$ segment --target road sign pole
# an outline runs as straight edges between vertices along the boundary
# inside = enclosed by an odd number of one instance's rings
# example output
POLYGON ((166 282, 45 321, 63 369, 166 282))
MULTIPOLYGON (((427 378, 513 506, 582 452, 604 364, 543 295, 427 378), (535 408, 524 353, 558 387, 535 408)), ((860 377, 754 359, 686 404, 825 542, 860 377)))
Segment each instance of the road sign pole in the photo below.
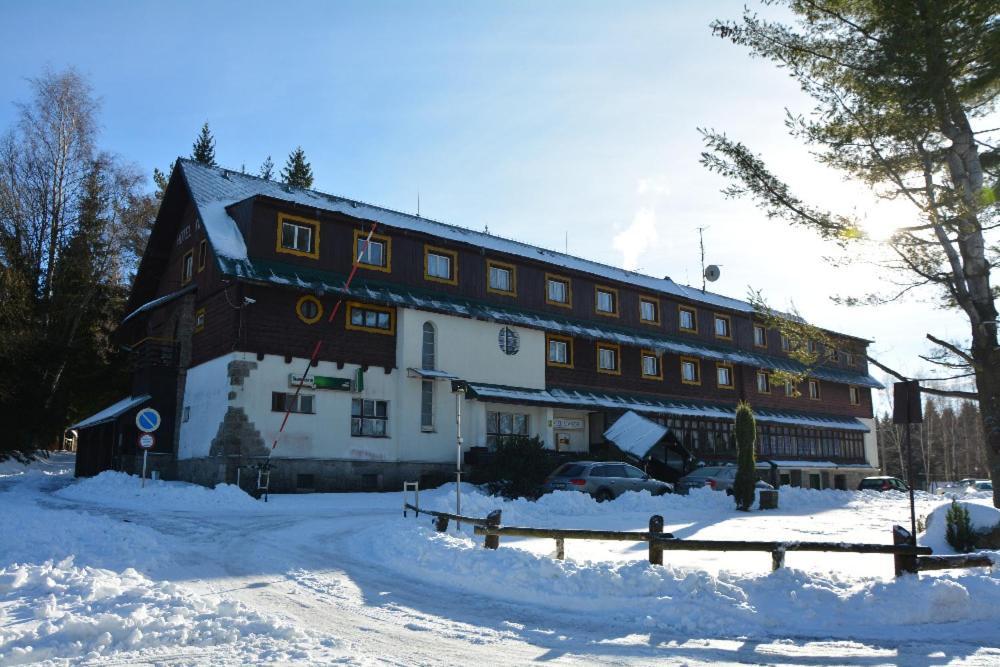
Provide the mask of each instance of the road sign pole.
POLYGON ((145 484, 147 465, 148 449, 144 449, 143 454, 143 460, 142 477, 141 488, 144 488, 145 484))

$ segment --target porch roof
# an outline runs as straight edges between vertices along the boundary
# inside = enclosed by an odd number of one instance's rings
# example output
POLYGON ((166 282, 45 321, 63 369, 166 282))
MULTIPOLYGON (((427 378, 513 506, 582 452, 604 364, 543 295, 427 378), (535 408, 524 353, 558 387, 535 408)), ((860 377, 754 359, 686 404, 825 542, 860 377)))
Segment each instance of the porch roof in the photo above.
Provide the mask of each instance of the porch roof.
POLYGON ((111 421, 130 409, 138 406, 151 399, 150 395, 142 395, 134 397, 128 397, 117 402, 71 426, 66 430, 76 430, 96 426, 111 421))

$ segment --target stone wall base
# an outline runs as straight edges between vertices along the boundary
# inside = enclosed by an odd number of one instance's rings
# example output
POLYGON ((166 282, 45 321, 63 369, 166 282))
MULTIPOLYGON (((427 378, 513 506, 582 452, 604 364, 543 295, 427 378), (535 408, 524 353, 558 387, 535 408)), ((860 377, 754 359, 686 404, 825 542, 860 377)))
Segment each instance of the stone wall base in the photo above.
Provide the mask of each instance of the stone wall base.
MULTIPOLYGON (((431 488, 454 479, 454 464, 423 462, 386 462, 308 459, 271 458, 270 493, 291 493, 353 491, 400 491, 404 481, 419 481, 422 488, 431 488)), ((266 459, 244 458, 236 466, 227 456, 182 459, 176 462, 176 479, 211 487, 219 483, 237 484, 237 467, 239 467, 239 486, 250 494, 256 492, 258 473, 255 466, 266 459)))

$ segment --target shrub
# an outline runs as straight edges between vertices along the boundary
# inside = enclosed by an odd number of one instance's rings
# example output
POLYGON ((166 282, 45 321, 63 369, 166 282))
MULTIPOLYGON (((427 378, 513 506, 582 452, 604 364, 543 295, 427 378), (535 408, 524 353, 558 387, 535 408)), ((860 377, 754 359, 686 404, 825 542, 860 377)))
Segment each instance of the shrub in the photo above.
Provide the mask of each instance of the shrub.
POLYGON ((972 527, 969 513, 966 507, 953 500, 946 516, 947 525, 946 532, 946 541, 958 552, 967 553, 975 549, 975 533, 972 527))
POLYGON ((756 435, 756 423, 751 409, 748 403, 741 401, 736 409, 735 434, 738 458, 738 468, 733 488, 733 495, 737 505, 737 509, 743 511, 750 511, 755 499, 756 471, 755 447, 756 435))
POLYGON ((540 495, 543 482, 554 466, 554 460, 538 437, 513 436, 499 438, 494 452, 486 471, 487 485, 490 493, 508 498, 524 497, 534 499, 540 495))

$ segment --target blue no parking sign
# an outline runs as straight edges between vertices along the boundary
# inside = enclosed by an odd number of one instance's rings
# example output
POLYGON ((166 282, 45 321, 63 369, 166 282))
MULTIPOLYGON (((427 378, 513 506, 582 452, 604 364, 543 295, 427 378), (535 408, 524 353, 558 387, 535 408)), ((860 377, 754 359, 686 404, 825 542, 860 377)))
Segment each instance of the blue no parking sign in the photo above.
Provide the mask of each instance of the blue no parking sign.
POLYGON ((154 408, 144 408, 136 414, 135 422, 138 429, 146 433, 150 433, 158 429, 161 423, 161 416, 154 408))

